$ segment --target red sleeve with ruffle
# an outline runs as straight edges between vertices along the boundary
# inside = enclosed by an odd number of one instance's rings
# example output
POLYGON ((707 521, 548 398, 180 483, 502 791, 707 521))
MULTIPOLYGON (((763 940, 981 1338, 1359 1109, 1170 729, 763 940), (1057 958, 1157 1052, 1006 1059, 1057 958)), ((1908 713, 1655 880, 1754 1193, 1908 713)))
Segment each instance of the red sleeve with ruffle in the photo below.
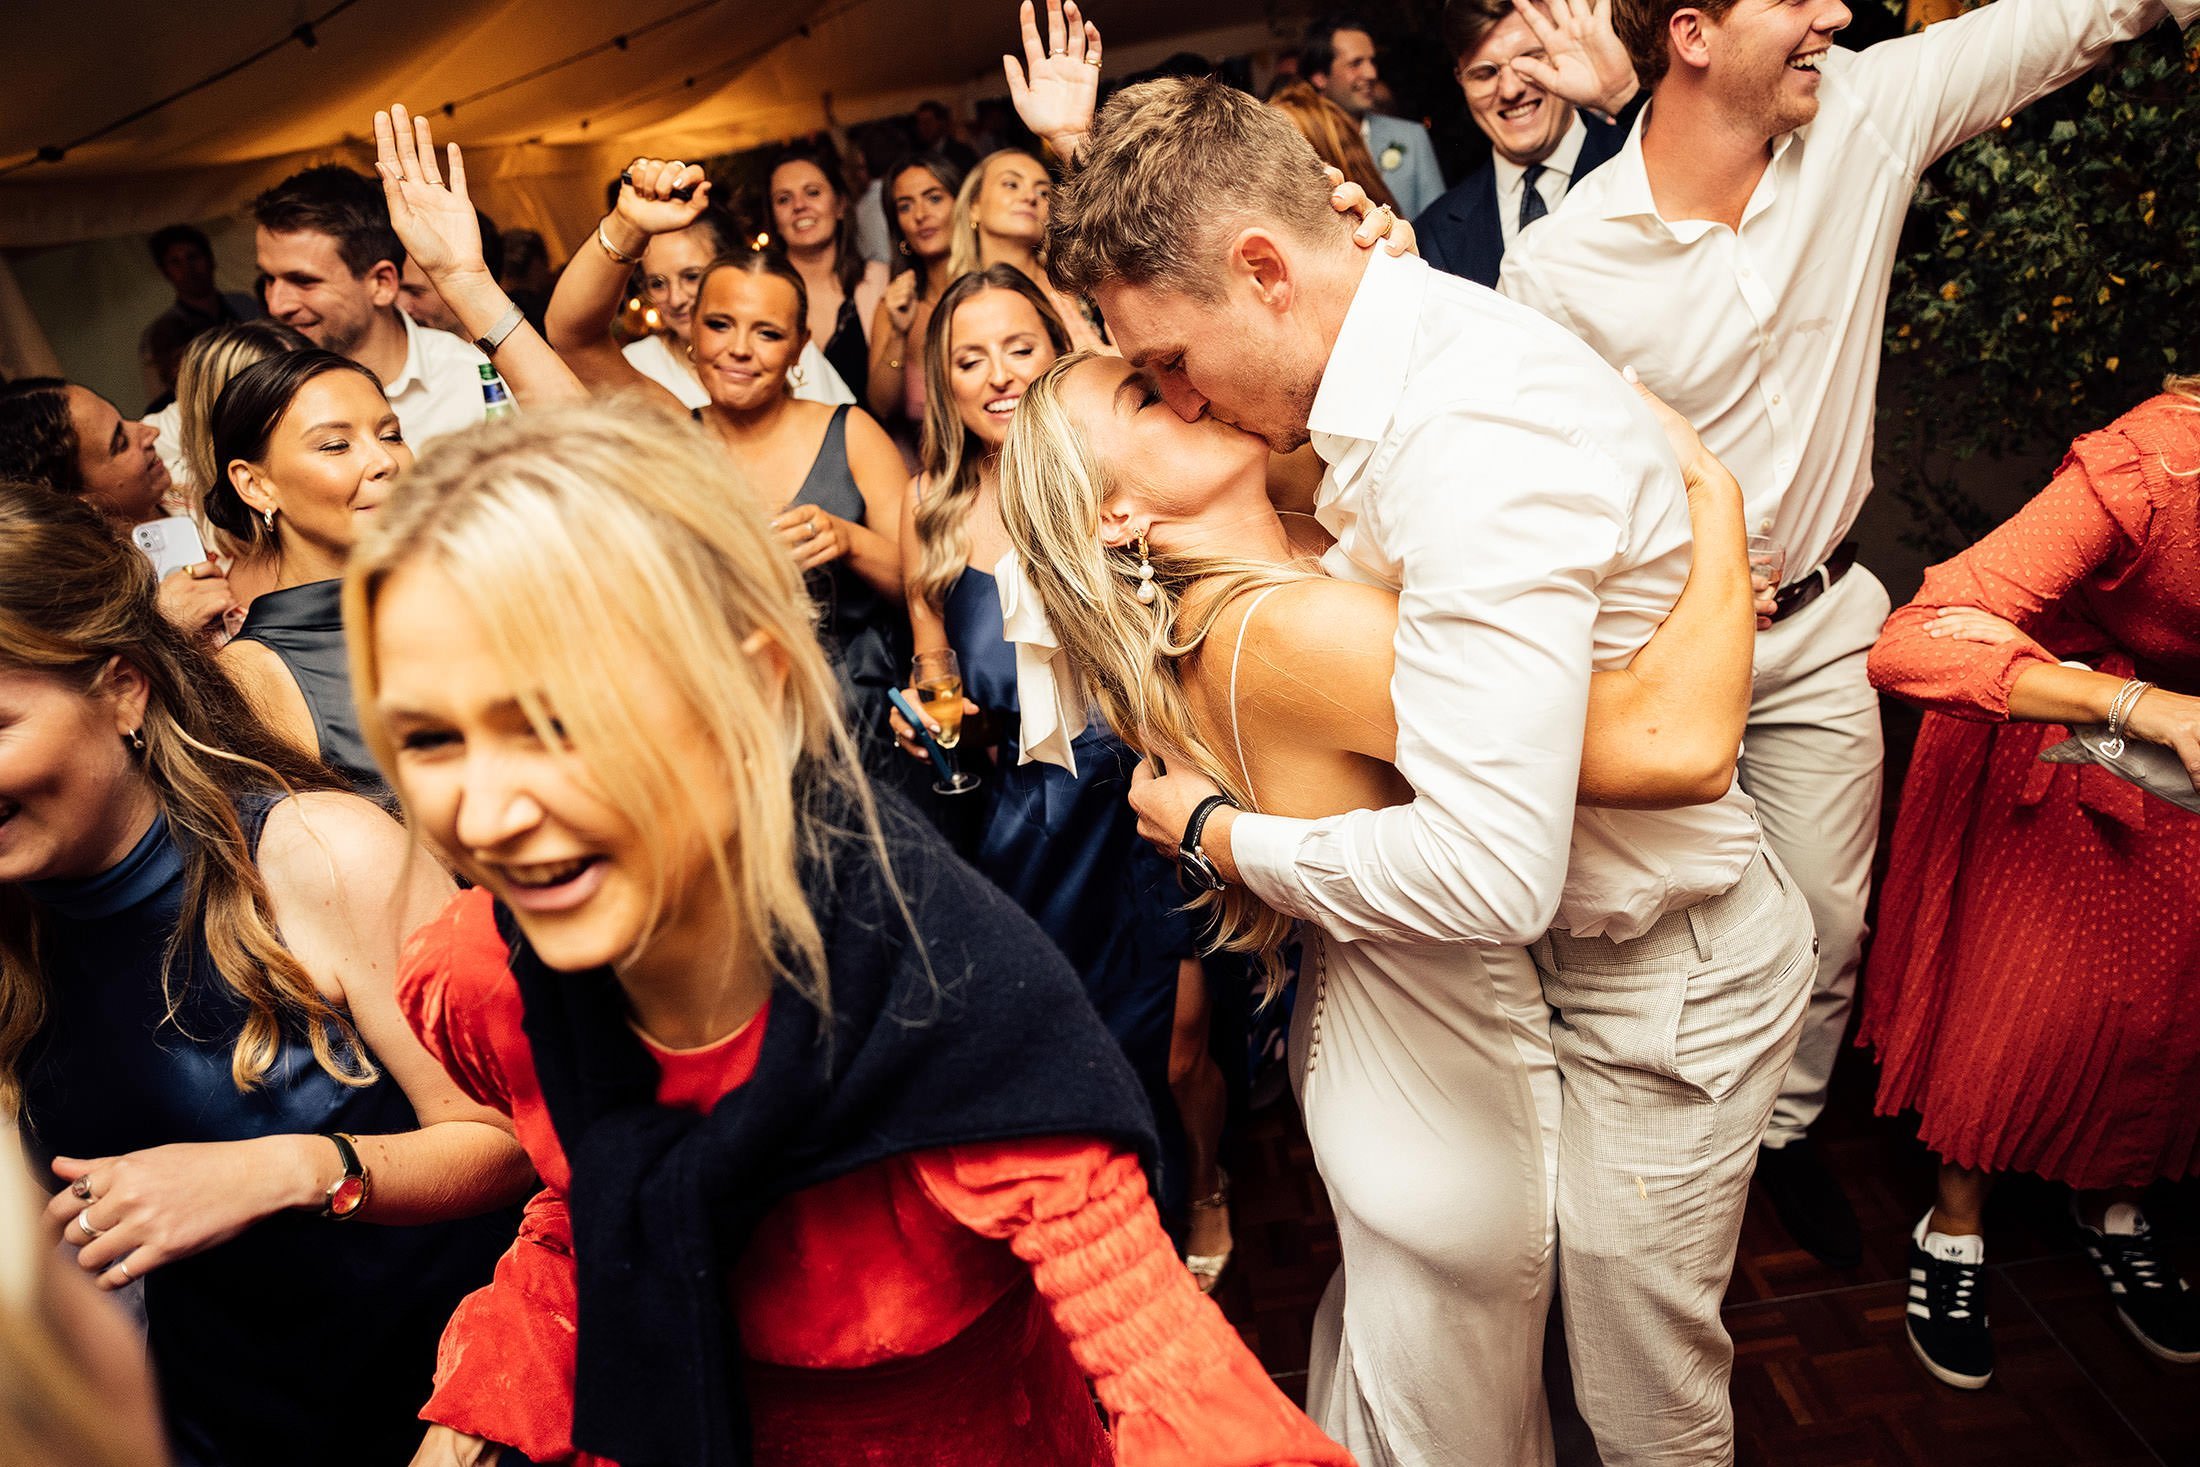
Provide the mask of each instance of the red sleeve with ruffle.
MULTIPOLYGON (((615 1467, 603 1459, 577 1455, 570 1439, 575 1363, 576 1280, 569 1219, 562 1191, 553 1185, 538 1193, 526 1206, 514 1244, 499 1261, 491 1282, 462 1300, 441 1336, 433 1391, 421 1419, 516 1449, 533 1461, 615 1467)), ((517 1077, 508 1072, 498 1042, 517 1030, 520 1002, 510 985, 503 942, 496 933, 487 892, 463 892, 407 943, 395 991, 409 1026, 464 1093, 520 1122, 547 1118, 517 1115, 535 1098, 531 1070, 517 1077)), ((559 1183, 567 1176, 563 1155, 544 1155, 538 1128, 524 1123, 517 1126, 539 1172, 559 1183)))
POLYGON ((1928 635, 1927 628, 1943 607, 1975 607, 2034 633, 2064 597, 2091 576, 2129 564, 2145 541, 2152 511, 2135 444, 2110 428, 2078 439, 2051 484, 2014 516, 1964 553, 1929 570, 1917 597, 1891 615, 1869 657, 1869 677, 1874 686, 1932 711, 1975 721, 2006 721, 2011 687, 2029 666, 2055 664, 2054 655, 2029 638, 1996 646, 1928 635))
POLYGON ((1199 1292, 1161 1225, 1136 1158, 1091 1139, 1047 1138, 948 1148, 913 1157, 928 1193, 952 1218, 983 1235, 1003 1239, 1031 1269, 1037 1288, 1109 1413, 1121 1467, 1349 1467, 1353 1459, 1285 1398, 1211 1300, 1199 1292))

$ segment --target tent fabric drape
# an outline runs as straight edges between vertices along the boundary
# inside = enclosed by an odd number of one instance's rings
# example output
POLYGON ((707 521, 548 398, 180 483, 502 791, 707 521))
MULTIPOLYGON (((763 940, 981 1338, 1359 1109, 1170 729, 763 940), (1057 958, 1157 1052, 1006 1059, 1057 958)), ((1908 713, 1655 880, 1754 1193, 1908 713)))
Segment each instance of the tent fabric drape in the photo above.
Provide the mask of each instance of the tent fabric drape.
MULTIPOLYGON (((1003 94, 999 56, 1018 45, 1012 0, 452 0, 431 6, 360 0, 316 29, 314 47, 288 43, 255 64, 50 162, 17 167, 43 146, 65 146, 290 34, 302 16, 330 8, 291 0, 229 0, 213 9, 126 0, 79 0, 78 4, 12 7, 7 23, 11 86, 0 98, 0 248, 39 248, 148 232, 168 222, 231 216, 258 191, 312 161, 369 162, 371 112, 397 99, 432 117, 440 136, 462 143, 481 203, 505 226, 540 228, 561 256, 600 208, 602 183, 633 155, 704 157, 819 128, 827 93, 844 123, 904 112, 928 95, 954 100, 1003 94)), ((1257 0, 1209 0, 1188 32, 1182 7, 1165 0, 1107 0, 1108 69, 1118 76, 1179 49, 1219 54, 1270 47, 1269 6, 1257 0)))

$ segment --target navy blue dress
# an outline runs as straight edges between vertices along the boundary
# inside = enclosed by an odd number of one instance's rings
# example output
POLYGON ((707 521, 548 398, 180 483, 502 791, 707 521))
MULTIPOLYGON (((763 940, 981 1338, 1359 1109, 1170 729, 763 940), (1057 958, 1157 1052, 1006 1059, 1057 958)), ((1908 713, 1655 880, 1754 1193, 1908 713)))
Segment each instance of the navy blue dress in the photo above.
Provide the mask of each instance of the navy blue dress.
MULTIPOLYGON (((516 1231, 516 1209, 457 1222, 401 1228, 289 1212, 261 1221, 227 1243, 156 1269, 143 1282, 151 1354, 179 1467, 266 1467, 298 1463, 406 1463, 427 1427, 415 1417, 429 1395, 437 1340, 457 1301, 487 1280, 516 1231)), ((417 1129, 417 1118, 401 1087, 386 1075, 366 1087, 345 1087, 318 1066, 302 1036, 288 1041, 259 1089, 240 1093, 230 1078, 230 1055, 247 1008, 217 975, 202 935, 190 931, 171 970, 180 1001, 168 1019, 161 962, 182 910, 185 863, 163 816, 120 864, 93 878, 23 884, 36 912, 49 1012, 25 1063, 24 1122, 40 1170, 53 1155, 101 1158, 171 1143, 236 1141, 281 1134, 387 1134, 417 1129)), ((255 846, 271 801, 240 811, 255 846)))
POLYGON ((1156 1188, 1169 1215, 1183 1204, 1167 1071, 1179 963, 1199 952, 1196 916, 1179 910, 1186 900, 1171 868, 1139 836, 1127 796, 1136 755, 1099 721, 1090 722, 1074 743, 1077 774, 1047 763, 1018 764, 1018 702, 1014 647, 1006 640, 997 585, 990 573, 966 567, 950 590, 943 609, 947 637, 960 662, 967 696, 990 714, 999 757, 985 788, 986 809, 973 863, 1035 919, 1079 971, 1092 1002, 1144 1083, 1163 1132, 1163 1164, 1156 1188))

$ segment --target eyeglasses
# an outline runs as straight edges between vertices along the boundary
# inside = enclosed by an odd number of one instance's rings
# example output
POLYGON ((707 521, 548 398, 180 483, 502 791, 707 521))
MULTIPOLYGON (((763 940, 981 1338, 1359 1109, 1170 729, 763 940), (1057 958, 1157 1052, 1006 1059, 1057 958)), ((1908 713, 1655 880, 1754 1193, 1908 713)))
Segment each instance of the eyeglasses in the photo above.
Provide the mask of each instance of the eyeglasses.
POLYGON ((1525 82, 1534 84, 1530 77, 1518 71, 1518 62, 1525 60, 1547 64, 1548 58, 1546 50, 1539 48, 1515 56, 1502 63, 1481 63, 1470 67, 1460 66, 1454 74, 1470 94, 1485 94, 1495 89, 1503 72, 1509 68, 1525 82))

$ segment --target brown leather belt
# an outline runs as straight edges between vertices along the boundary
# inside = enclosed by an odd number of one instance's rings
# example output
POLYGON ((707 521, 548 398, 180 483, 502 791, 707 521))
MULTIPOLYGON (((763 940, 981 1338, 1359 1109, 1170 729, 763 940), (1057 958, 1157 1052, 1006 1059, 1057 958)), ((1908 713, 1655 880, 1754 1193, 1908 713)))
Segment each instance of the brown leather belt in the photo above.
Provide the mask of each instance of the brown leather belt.
POLYGON ((1813 570, 1804 578, 1782 588, 1775 596, 1775 609, 1769 620, 1777 623, 1806 608, 1832 588, 1855 564, 1857 549, 1856 542, 1843 542, 1825 563, 1813 570))

